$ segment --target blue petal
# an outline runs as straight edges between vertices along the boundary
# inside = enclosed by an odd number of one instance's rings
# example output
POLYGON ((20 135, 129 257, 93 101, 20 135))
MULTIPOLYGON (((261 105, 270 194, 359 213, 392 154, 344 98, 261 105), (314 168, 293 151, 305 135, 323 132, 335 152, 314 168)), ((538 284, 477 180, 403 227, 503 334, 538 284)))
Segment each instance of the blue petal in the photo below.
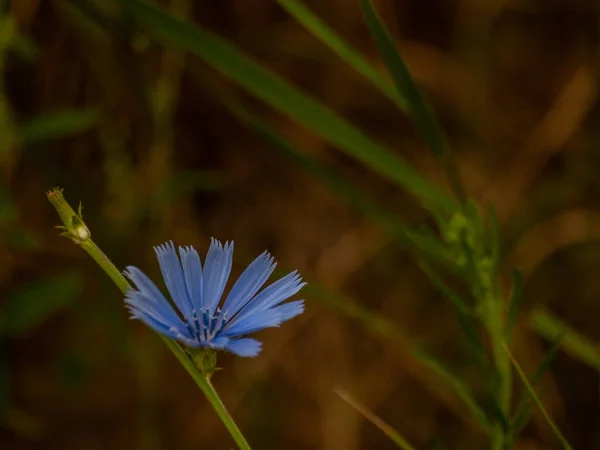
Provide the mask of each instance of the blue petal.
POLYGON ((131 318, 139 320, 143 322, 148 326, 157 332, 164 335, 168 337, 174 338, 175 334, 171 331, 172 329, 170 326, 159 321, 153 316, 151 316, 132 306, 128 305, 127 308, 131 314, 131 318))
POLYGON ((253 339, 245 338, 243 339, 230 340, 226 346, 225 349, 239 356, 244 357, 255 357, 260 353, 262 345, 259 341, 253 339))
POLYGON ((238 318, 227 324, 221 332, 220 335, 228 337, 246 335, 266 328, 279 326, 281 323, 281 315, 274 309, 271 310, 261 311, 238 318))
POLYGON ((265 311, 261 310, 257 310, 250 314, 247 314, 242 317, 238 317, 228 324, 220 334, 227 337, 239 336, 252 333, 266 328, 279 326, 282 323, 302 313, 304 309, 303 301, 299 300, 272 308, 265 311))
POLYGON ((301 278, 295 270, 265 288, 240 311, 238 315, 244 317, 257 311, 264 311, 277 305, 294 295, 307 283, 301 283, 301 278))
POLYGON ((130 299, 125 301, 135 307, 139 303, 147 303, 152 306, 154 315, 160 320, 173 326, 178 325, 184 326, 181 320, 173 309, 168 301, 152 281, 140 270, 133 266, 128 266, 123 274, 135 284, 139 291, 136 291, 132 289, 127 292, 126 297, 130 299))
POLYGON ((296 301, 292 301, 276 307, 273 309, 280 314, 281 320, 282 323, 291 319, 299 315, 304 312, 304 300, 298 300, 296 301))
POLYGON ((202 268, 200 258, 196 250, 191 247, 179 247, 179 251, 185 277, 186 286, 188 291, 189 297, 192 301, 193 307, 198 311, 200 311, 204 305, 203 302, 203 279, 202 268))
POLYGON ((218 336, 209 341, 208 346, 211 348, 218 350, 224 350, 228 344, 231 340, 230 338, 223 336, 218 336))
POLYGON ((123 274, 128 278, 134 283, 139 291, 145 292, 150 296, 154 298, 158 301, 162 301, 168 303, 166 299, 162 293, 158 288, 141 270, 134 266, 127 266, 123 274))
POLYGON ((276 267, 271 256, 267 251, 259 256, 245 269, 232 288, 226 299, 222 308, 222 314, 226 314, 230 318, 234 316, 241 308, 247 304, 263 285, 265 283, 276 267))
POLYGON ((232 264, 233 242, 226 243, 224 247, 221 243, 213 238, 209 248, 204 266, 203 287, 204 304, 208 308, 210 316, 214 315, 215 311, 225 288, 231 269, 232 264))
POLYGON ((183 270, 172 242, 169 242, 155 248, 164 281, 175 304, 185 318, 191 317, 193 306, 187 292, 183 270))
POLYGON ((195 347, 199 345, 195 339, 191 338, 185 327, 174 327, 164 323, 159 320, 154 316, 150 315, 143 311, 132 306, 129 306, 128 308, 133 318, 141 321, 157 332, 169 338, 179 340, 190 346, 195 347))

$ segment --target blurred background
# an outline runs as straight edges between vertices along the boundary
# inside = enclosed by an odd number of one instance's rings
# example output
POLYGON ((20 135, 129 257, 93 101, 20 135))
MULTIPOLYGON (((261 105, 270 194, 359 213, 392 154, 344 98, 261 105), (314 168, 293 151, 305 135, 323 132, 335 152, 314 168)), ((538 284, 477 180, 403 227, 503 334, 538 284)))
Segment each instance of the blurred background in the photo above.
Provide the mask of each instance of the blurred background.
MULTIPOLYGON (((486 433, 468 414, 460 397, 410 353, 416 341, 477 390, 479 379, 453 311, 420 270, 414 258, 373 217, 329 189, 316 175, 241 123, 220 101, 219 95, 234 95, 301 151, 345 179, 374 204, 414 225, 428 221, 427 214, 408 194, 269 107, 255 101, 195 57, 165 49, 146 34, 111 0, 4 0, 0 24, 0 449, 230 449, 234 444, 195 384, 154 335, 140 323, 129 321, 120 292, 80 248, 58 234, 59 219, 44 193, 59 185, 72 206, 82 201, 84 218, 95 241, 119 268, 136 264, 157 282, 161 279, 152 247, 168 240, 206 252, 211 238, 236 241, 235 278, 257 254, 269 249, 284 272, 298 269, 308 282, 306 312, 283 327, 258 334, 265 344, 259 358, 245 359, 222 353, 214 383, 254 449, 396 449, 386 436, 333 391, 342 387, 420 449, 488 449, 486 433)), ((500 218, 504 266, 523 268, 525 288, 513 351, 527 373, 533 372, 551 344, 529 328, 529 313, 539 307, 552 312, 594 342, 600 340, 600 221, 599 34, 600 6, 594 0, 383 0, 374 3, 397 41, 407 64, 439 118, 469 196, 482 205, 494 201, 500 218)), ((407 117, 306 30, 274 0, 162 0, 157 3, 235 43, 244 52, 392 148, 434 184, 448 190, 441 167, 424 148, 407 117)), ((600 449, 598 372, 577 359, 560 351, 537 387, 549 412, 577 449, 600 449)), ((308 0, 304 3, 386 73, 355 1, 349 0, 308 0)), ((535 412, 516 449, 559 449, 548 424, 535 412)))

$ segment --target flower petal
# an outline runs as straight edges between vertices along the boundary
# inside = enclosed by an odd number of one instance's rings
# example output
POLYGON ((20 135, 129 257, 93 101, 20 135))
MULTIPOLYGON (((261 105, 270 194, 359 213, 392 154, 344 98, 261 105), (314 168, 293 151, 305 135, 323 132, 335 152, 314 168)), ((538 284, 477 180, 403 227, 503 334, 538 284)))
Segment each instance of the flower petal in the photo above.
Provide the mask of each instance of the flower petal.
POLYGON ((290 273, 268 286, 259 293, 239 312, 237 317, 232 322, 252 314, 256 311, 265 311, 279 304, 297 293, 306 283, 301 283, 301 278, 296 271, 290 273))
POLYGON ((254 260, 243 272, 235 283, 228 295, 222 308, 222 314, 226 313, 229 318, 233 317, 241 308, 247 304, 263 285, 267 280, 274 270, 276 266, 273 259, 269 253, 265 251, 254 260))
POLYGON ((255 310, 254 312, 235 319, 226 326, 220 334, 221 336, 232 337, 245 335, 271 327, 277 327, 282 323, 302 313, 304 309, 303 301, 299 300, 272 308, 265 311, 261 310, 255 310))
POLYGON ((224 246, 218 241, 213 238, 209 248, 204 266, 203 285, 203 291, 204 305, 208 308, 210 317, 214 314, 224 290, 230 273, 232 264, 233 242, 226 242, 224 246))
POLYGON ((244 357, 253 357, 257 356, 260 352, 262 347, 262 343, 253 339, 246 338, 242 339, 230 340, 225 347, 225 349, 239 356, 244 357))
POLYGON ((182 267, 172 242, 168 242, 160 246, 154 247, 165 283, 173 300, 179 311, 183 314, 184 318, 190 318, 193 307, 192 303, 188 295, 183 272, 182 267))
POLYGON ((147 276, 135 267, 129 266, 124 273, 129 279, 131 279, 140 290, 138 291, 132 288, 126 292, 125 302, 129 305, 142 310, 153 316, 158 320, 170 326, 184 326, 181 320, 176 313, 167 300, 147 276))
POLYGON ((179 247, 179 252, 183 268, 187 290, 194 309, 200 311, 204 305, 203 302, 203 276, 200 258, 196 250, 192 246, 186 247, 179 247))
POLYGON ((304 312, 304 300, 298 300, 296 301, 288 302, 273 309, 280 314, 281 318, 281 323, 289 320, 299 315, 304 312))
POLYGON ((134 266, 127 266, 123 274, 132 281, 140 292, 144 292, 154 299, 159 302, 163 302, 169 304, 167 300, 159 289, 141 270, 134 266))
POLYGON ((126 306, 131 313, 131 317, 141 321, 151 328, 155 331, 172 339, 184 339, 187 341, 192 341, 185 327, 175 327, 169 324, 163 322, 155 316, 137 308, 137 307, 130 305, 126 306))

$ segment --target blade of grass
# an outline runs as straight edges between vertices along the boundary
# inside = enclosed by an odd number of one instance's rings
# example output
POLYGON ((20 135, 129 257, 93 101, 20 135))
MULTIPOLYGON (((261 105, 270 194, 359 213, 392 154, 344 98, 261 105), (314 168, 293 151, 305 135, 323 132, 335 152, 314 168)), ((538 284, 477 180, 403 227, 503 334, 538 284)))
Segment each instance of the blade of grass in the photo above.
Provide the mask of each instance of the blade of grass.
MULTIPOLYGON (((516 442, 520 434, 529 421, 531 413, 530 395, 524 394, 517 406, 511 426, 512 443, 516 442)), ((543 359, 534 373, 530 382, 533 388, 535 387, 556 356, 560 348, 564 335, 564 329, 556 339, 552 346, 543 359)))
POLYGON ((517 269, 514 269, 512 275, 512 283, 511 294, 508 303, 508 313, 505 333, 506 339, 510 339, 513 329, 517 321, 519 311, 520 301, 522 296, 523 286, 523 275, 521 271, 517 269))
POLYGON ((421 260, 418 265, 432 283, 435 288, 447 299, 457 314, 461 328, 465 337, 475 353, 477 360, 483 363, 488 362, 487 353, 478 333, 473 324, 472 320, 475 315, 472 309, 442 280, 428 264, 421 260))
POLYGON ((363 133, 310 96, 294 88, 277 76, 240 52, 233 44, 189 22, 172 17, 162 9, 137 0, 120 0, 120 4, 124 6, 151 34, 167 44, 194 54, 212 67, 225 75, 252 94, 294 119, 328 142, 360 161, 386 178, 409 190, 425 204, 446 211, 454 209, 455 201, 422 177, 388 148, 375 142, 363 133))
POLYGON ((435 156, 440 156, 444 151, 444 141, 432 110, 428 107, 402 58, 394 41, 390 35, 385 25, 375 10, 370 0, 358 0, 363 16, 381 55, 394 81, 396 88, 402 97, 406 99, 408 113, 414 121, 420 135, 435 156))
POLYGON ((473 416, 485 429, 490 430, 490 423, 485 413, 474 397, 470 389, 465 383, 450 372, 445 366, 432 356, 420 350, 414 350, 413 355, 447 382, 459 396, 467 407, 473 416))
POLYGON ((561 348, 572 357, 597 370, 600 372, 600 364, 598 354, 595 346, 591 341, 581 334, 574 330, 552 314, 545 310, 539 308, 532 311, 529 326, 536 332, 543 337, 549 340, 552 340, 561 333, 565 333, 561 343, 561 348))
POLYGON ((425 263, 420 261, 419 266, 439 292, 448 300, 459 316, 473 316, 474 312, 472 310, 457 294, 453 292, 435 272, 430 266, 425 263))
POLYGON ((425 101, 419 89, 399 52, 396 44, 383 22, 373 7, 371 0, 357 0, 361 9, 366 23, 399 93, 407 102, 407 112, 413 121, 418 134, 435 157, 439 158, 442 163, 453 190, 462 204, 467 200, 457 169, 451 156, 446 150, 443 134, 433 111, 425 101))
POLYGON ((338 387, 333 390, 337 395, 373 424, 389 438, 400 448, 403 450, 414 450, 416 449, 392 427, 385 422, 370 410, 368 407, 352 397, 350 393, 339 387, 338 387))
POLYGON ((403 97, 401 92, 398 92, 388 78, 384 76, 357 51, 301 2, 296 0, 277 0, 278 3, 303 26, 316 37, 329 47, 341 58, 345 61, 357 72, 362 75, 384 94, 394 102, 401 110, 408 111, 408 105, 407 100, 403 97))
POLYGON ((537 395, 533 387, 528 380, 524 372, 506 344, 503 344, 504 349, 514 367, 527 389, 532 399, 544 417, 565 449, 569 450, 573 450, 573 448, 558 427, 550 417, 538 396, 537 395))
POLYGON ((19 127, 18 133, 22 143, 29 144, 50 139, 55 139, 67 137, 87 131, 97 125, 101 117, 100 112, 94 108, 86 108, 79 110, 68 110, 60 111, 44 114, 32 119, 19 127))
POLYGON ((489 236, 490 254, 492 261, 495 274, 496 274, 500 264, 501 242, 500 234, 499 223, 495 206, 491 202, 488 208, 489 228, 489 236))
POLYGON ((399 217, 388 213, 349 181, 323 164, 315 160, 297 148, 284 137, 259 118, 246 109, 240 102, 217 86, 211 86, 211 92, 216 93, 219 99, 237 119, 248 126, 260 137, 270 143, 284 155, 298 165, 313 177, 321 182, 350 205, 370 217, 382 227, 391 236, 395 238, 404 246, 408 247, 427 259, 442 263, 445 267, 452 268, 454 264, 444 247, 430 231, 410 229, 399 217))

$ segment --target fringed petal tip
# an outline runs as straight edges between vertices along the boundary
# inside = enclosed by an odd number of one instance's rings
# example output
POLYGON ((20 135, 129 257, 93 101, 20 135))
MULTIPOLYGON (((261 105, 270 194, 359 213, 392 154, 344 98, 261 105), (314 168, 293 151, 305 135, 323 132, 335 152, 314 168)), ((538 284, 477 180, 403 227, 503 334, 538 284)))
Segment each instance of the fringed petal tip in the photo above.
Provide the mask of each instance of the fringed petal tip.
POLYGON ((256 357, 261 351, 262 347, 262 343, 254 339, 248 338, 242 338, 240 339, 232 339, 226 344, 225 349, 226 350, 237 355, 241 357, 256 357))

